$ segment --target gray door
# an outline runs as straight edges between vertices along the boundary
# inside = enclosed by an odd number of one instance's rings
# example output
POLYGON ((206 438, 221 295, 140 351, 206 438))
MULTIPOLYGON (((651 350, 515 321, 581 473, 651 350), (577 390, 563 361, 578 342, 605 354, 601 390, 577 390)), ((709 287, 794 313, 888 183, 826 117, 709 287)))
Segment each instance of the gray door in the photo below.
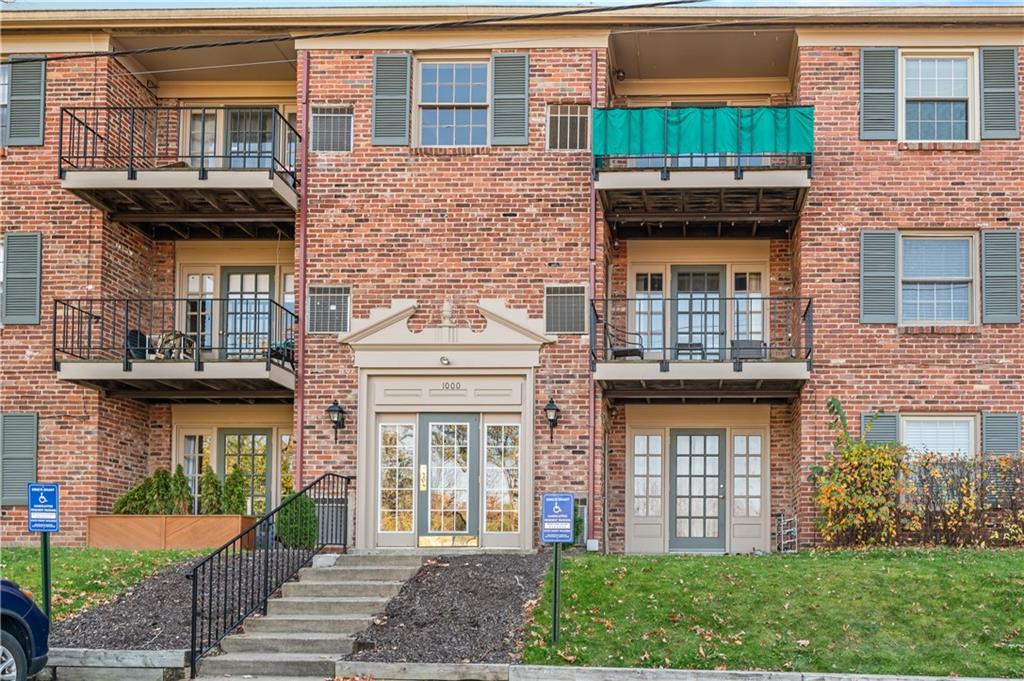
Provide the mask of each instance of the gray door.
POLYGON ((726 510, 725 505, 725 466, 726 458, 724 430, 672 430, 670 434, 671 441, 669 539, 669 550, 700 551, 725 551, 726 510))
POLYGON ((672 268, 673 320, 673 344, 671 358, 685 360, 721 360, 724 356, 726 326, 725 321, 725 268, 721 266, 678 266, 672 268))
POLYGON ((274 290, 274 267, 222 267, 222 277, 221 294, 224 299, 222 314, 219 345, 223 357, 235 359, 263 359, 270 343, 271 327, 271 302, 274 290))
POLYGON ((246 515, 262 516, 269 510, 271 501, 272 447, 272 431, 268 429, 220 429, 218 432, 220 440, 221 474, 223 479, 236 467, 241 469, 245 481, 246 515))
POLYGON ((270 168, 274 159, 273 140, 273 127, 275 123, 274 109, 266 107, 247 107, 226 109, 225 154, 228 160, 228 166, 232 168, 270 168))
POLYGON ((479 523, 480 451, 480 416, 476 414, 420 414, 419 422, 417 517, 418 542, 420 546, 478 546, 479 523))

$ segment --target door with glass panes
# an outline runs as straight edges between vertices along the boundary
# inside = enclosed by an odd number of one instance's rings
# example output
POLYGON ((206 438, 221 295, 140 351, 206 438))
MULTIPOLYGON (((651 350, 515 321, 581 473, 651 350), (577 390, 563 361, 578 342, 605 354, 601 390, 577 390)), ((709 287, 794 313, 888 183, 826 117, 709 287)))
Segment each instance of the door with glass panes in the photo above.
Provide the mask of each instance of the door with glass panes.
POLYGON ((725 298, 725 268, 720 266, 676 266, 672 268, 673 318, 672 322, 673 354, 672 359, 689 360, 721 360, 724 356, 726 336, 725 298))
POLYGON ((220 331, 220 346, 223 356, 228 359, 262 359, 271 341, 271 317, 274 267, 221 267, 223 307, 220 331))
POLYGON ((222 429, 218 431, 220 439, 221 473, 225 479, 235 468, 239 468, 242 473, 246 515, 262 516, 270 508, 272 484, 272 467, 271 463, 272 451, 272 429, 222 429))
POLYGON ((476 414, 421 414, 418 419, 419 435, 417 478, 417 533, 419 546, 477 546, 479 542, 480 438, 480 416, 476 414))
POLYGON ((669 549, 683 551, 724 551, 726 544, 726 511, 725 506, 726 442, 724 430, 688 430, 678 429, 670 432, 670 484, 669 549))

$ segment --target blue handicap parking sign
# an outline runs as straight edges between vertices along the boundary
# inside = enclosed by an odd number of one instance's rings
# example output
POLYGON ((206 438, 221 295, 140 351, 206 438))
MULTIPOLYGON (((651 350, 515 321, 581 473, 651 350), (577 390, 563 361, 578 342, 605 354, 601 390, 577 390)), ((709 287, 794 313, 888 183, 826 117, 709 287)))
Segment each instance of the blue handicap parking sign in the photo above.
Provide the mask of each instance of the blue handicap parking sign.
POLYGON ((542 495, 541 542, 550 544, 571 543, 574 539, 573 527, 574 523, 574 496, 570 493, 554 493, 542 495))
POLYGON ((59 518, 59 485, 48 483, 29 483, 28 488, 28 531, 33 532, 56 532, 60 531, 59 518))

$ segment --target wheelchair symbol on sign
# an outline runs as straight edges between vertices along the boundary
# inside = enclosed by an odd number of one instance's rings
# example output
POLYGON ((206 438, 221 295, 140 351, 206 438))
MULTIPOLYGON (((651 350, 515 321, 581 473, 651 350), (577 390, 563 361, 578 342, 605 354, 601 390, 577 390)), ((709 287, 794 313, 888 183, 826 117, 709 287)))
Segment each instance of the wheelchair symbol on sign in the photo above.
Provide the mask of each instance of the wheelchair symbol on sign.
POLYGON ((556 501, 552 508, 552 513, 558 515, 562 514, 562 510, 556 501))
POLYGON ((39 495, 38 502, 40 504, 46 504, 48 503, 47 499, 41 491, 39 495))

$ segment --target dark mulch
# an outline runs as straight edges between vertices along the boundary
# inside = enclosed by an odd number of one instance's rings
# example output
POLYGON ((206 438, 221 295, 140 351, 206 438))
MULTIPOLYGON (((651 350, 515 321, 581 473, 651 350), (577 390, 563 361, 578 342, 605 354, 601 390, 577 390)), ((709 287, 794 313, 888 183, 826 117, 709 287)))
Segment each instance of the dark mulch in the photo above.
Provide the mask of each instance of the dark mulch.
POLYGON ((357 639, 357 652, 350 656, 351 660, 389 662, 511 662, 520 656, 525 604, 536 599, 548 564, 549 553, 528 555, 496 554, 443 556, 427 563, 388 604, 385 615, 357 639))

